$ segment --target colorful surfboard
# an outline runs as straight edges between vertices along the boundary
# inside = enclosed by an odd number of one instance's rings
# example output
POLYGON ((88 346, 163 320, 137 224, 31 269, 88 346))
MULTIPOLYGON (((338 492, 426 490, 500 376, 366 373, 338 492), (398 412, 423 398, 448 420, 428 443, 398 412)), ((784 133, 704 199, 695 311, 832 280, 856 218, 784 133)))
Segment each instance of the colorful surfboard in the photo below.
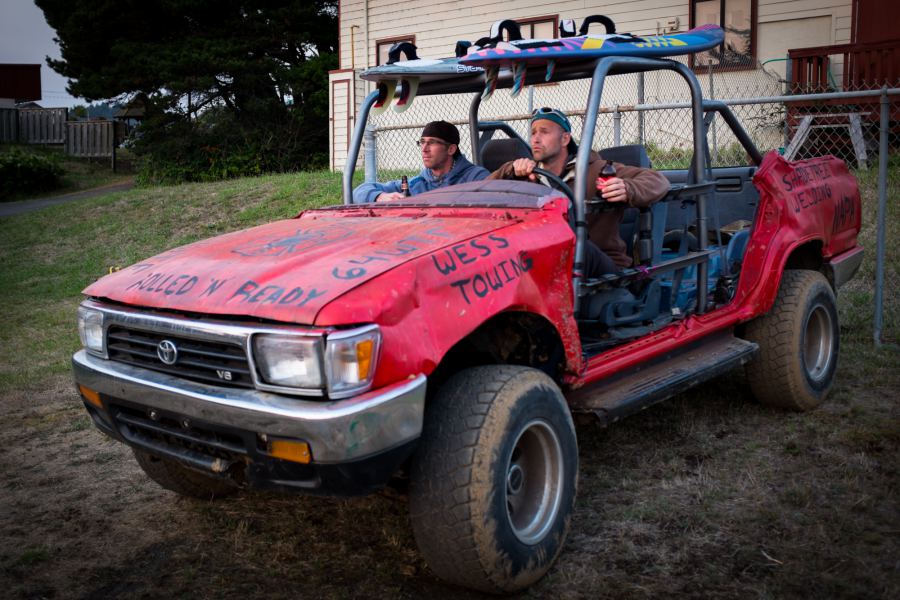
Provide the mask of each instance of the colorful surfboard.
POLYGON ((391 48, 389 63, 368 69, 361 74, 362 78, 376 83, 378 97, 372 109, 374 115, 380 114, 393 104, 395 112, 403 112, 411 105, 421 82, 485 73, 484 99, 488 98, 495 90, 502 71, 507 70, 513 81, 511 96, 516 97, 523 88, 528 68, 540 67, 545 69, 545 81, 551 81, 558 62, 583 61, 609 55, 658 57, 689 54, 711 49, 723 42, 725 33, 717 25, 704 25, 684 33, 643 37, 614 33, 615 26, 609 17, 595 15, 585 19, 578 36, 574 36, 574 24, 568 29, 561 28, 561 35, 569 35, 558 39, 522 39, 516 23, 508 19, 492 24, 490 36, 471 44, 462 41, 457 44, 457 57, 438 59, 420 59, 416 54, 416 46, 404 41, 391 48), (602 22, 608 32, 603 34, 587 33, 589 25, 602 22), (505 34, 510 41, 502 40, 505 34))
POLYGON ((545 80, 549 81, 558 62, 579 61, 592 59, 604 56, 629 56, 660 57, 689 54, 711 49, 724 41, 724 31, 716 25, 704 25, 683 33, 667 35, 641 36, 614 33, 592 34, 554 39, 527 39, 497 42, 494 46, 477 50, 458 60, 463 65, 484 68, 486 78, 484 97, 488 97, 496 85, 497 71, 502 68, 511 68, 514 73, 513 95, 517 95, 524 83, 526 68, 541 66, 546 69, 545 80))

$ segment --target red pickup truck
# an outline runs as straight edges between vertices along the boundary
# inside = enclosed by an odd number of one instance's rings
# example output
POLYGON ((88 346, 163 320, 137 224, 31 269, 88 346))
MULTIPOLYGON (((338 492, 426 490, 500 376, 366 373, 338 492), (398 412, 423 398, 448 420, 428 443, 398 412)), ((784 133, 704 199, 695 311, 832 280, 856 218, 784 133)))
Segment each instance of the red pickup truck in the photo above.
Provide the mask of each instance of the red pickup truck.
MULTIPOLYGON (((792 163, 771 152, 763 158, 725 104, 702 100, 695 76, 683 65, 669 60, 607 57, 579 69, 557 69, 556 79, 594 78, 581 139, 592 139, 605 75, 659 69, 680 73, 693 93, 694 157, 689 169, 663 171, 672 184, 670 194, 652 207, 625 217, 621 231, 635 257, 635 267, 594 280, 581 274, 588 212, 605 208, 584 189, 509 181, 484 181, 451 186, 392 203, 351 205, 350 183, 369 111, 378 98, 374 92, 363 102, 344 176, 344 205, 304 212, 289 219, 179 247, 105 277, 88 287, 78 315, 83 348, 73 358, 75 377, 86 407, 98 429, 130 446, 143 470, 159 484, 181 494, 209 498, 247 487, 320 494, 362 494, 393 484, 407 489, 416 542, 433 571, 449 582, 485 591, 513 591, 531 584, 548 570, 564 545, 576 492, 578 453, 572 413, 591 413, 607 424, 744 364, 753 392, 761 402, 795 410, 812 409, 824 399, 832 384, 840 345, 835 292, 859 268, 860 197, 855 181, 841 161, 830 156, 792 163), (751 158, 749 167, 708 168, 703 115, 719 113, 751 158)), ((476 162, 494 167, 500 153, 523 143, 511 128, 478 118, 482 76, 465 73, 421 83, 417 94, 473 93, 469 134, 476 162)), ((603 149, 603 156, 647 166, 642 147, 603 149)), ((590 148, 585 143, 577 155, 576 170, 585 169, 590 148)))

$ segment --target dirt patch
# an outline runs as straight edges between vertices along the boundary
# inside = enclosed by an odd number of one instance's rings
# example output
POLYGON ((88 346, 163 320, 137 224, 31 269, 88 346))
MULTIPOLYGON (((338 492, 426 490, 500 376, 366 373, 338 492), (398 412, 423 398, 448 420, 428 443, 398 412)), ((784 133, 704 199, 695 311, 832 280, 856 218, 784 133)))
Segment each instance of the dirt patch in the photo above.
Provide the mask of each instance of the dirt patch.
MULTIPOLYGON (((900 382, 894 373, 872 383, 848 368, 841 368, 835 393, 821 409, 805 414, 784 413, 751 403, 738 373, 651 409, 607 430, 586 422, 578 425, 581 460, 579 494, 568 544, 556 565, 524 597, 803 597, 898 597, 900 590, 897 495, 900 418, 896 405, 900 382)), ((381 495, 353 500, 249 493, 214 502, 189 501, 159 488, 143 475, 126 447, 108 439, 91 425, 67 375, 47 381, 39 392, 7 391, 0 398, 5 413, 0 430, 0 578, 13 598, 197 597, 452 598, 479 597, 438 582, 417 554, 404 500, 381 495)))
MULTIPOLYGON (((7 393, 0 400, 5 408, 5 426, 0 429, 0 470, 3 476, 3 493, 0 499, 0 512, 4 517, 0 526, 0 560, 3 574, 23 596, 81 597, 91 581, 83 575, 114 557, 118 560, 134 553, 136 545, 157 543, 166 537, 166 530, 158 527, 160 516, 156 507, 167 494, 154 488, 130 460, 130 452, 123 446, 97 434, 74 392, 69 378, 60 377, 42 393, 7 393)), ((188 526, 176 512, 165 516, 166 527, 188 526)))

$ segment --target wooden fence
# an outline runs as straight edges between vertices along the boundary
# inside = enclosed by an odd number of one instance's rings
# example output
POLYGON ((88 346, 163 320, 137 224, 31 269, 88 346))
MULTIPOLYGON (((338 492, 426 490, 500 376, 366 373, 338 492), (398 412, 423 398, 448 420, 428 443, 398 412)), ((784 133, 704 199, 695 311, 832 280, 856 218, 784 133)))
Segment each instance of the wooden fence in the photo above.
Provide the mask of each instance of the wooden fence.
POLYGON ((115 130, 113 121, 71 121, 66 124, 65 148, 66 154, 79 157, 96 158, 111 157, 114 151, 115 143, 115 130))
POLYGON ((15 143, 18 139, 17 111, 14 107, 10 109, 0 109, 0 143, 15 143))
POLYGON ((835 91, 858 91, 882 88, 882 86, 895 87, 900 83, 900 38, 888 41, 871 43, 844 44, 792 49, 787 52, 791 63, 790 88, 792 94, 802 94, 835 91), (842 64, 840 83, 832 80, 832 61, 842 64))
POLYGON ((67 108, 38 108, 36 109, 18 109, 18 141, 22 143, 39 144, 65 144, 66 136, 67 108))
POLYGON ((14 109, 0 109, 0 143, 51 144, 63 144, 65 153, 72 156, 86 158, 109 158, 114 171, 115 167, 116 123, 112 121, 67 121, 68 113, 67 108, 14 109))

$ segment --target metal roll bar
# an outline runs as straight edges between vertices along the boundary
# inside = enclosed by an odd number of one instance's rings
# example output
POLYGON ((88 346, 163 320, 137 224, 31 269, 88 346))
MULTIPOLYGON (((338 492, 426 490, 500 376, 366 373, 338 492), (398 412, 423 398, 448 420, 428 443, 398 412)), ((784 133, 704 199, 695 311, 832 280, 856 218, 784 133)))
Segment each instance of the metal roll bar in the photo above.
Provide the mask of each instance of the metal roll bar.
MULTIPOLYGON (((598 59, 594 67, 582 133, 582 138, 576 158, 576 173, 584 174, 587 170, 605 77, 612 73, 637 72, 652 70, 671 70, 682 76, 690 88, 692 100, 691 106, 694 141, 694 150, 689 185, 706 183, 706 163, 702 92, 694 74, 686 65, 672 60, 647 58, 610 56, 598 59)), ((587 230, 586 215, 587 179, 580 174, 575 180, 576 243, 573 282, 575 297, 575 316, 579 315, 587 230)), ((697 216, 697 234, 700 252, 706 249, 708 233, 706 209, 706 194, 701 194, 696 198, 697 216)), ((697 265, 697 313, 705 312, 708 301, 708 293, 705 282, 708 275, 708 262, 704 261, 697 265)))

